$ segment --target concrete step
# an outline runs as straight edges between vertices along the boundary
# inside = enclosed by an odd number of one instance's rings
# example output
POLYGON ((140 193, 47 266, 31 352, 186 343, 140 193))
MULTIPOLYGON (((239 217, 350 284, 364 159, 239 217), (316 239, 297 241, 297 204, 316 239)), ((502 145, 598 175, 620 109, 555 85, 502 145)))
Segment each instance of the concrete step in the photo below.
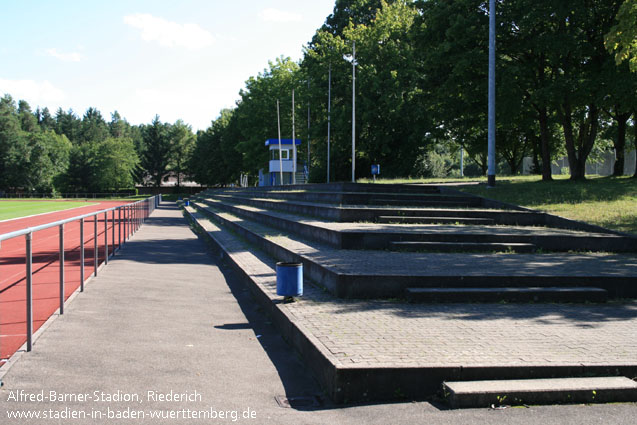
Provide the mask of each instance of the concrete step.
POLYGON ((455 303, 486 302, 492 303, 501 301, 512 302, 598 302, 606 302, 609 293, 604 289, 593 287, 450 287, 446 288, 407 288, 405 292, 406 298, 412 302, 451 302, 455 303))
MULTIPOLYGON (((308 215, 339 222, 375 222, 382 216, 394 216, 399 213, 401 217, 417 217, 479 219, 489 220, 486 224, 493 224, 527 226, 540 226, 544 224, 543 217, 540 213, 506 210, 458 209, 422 208, 415 207, 411 208, 392 208, 343 206, 292 200, 263 197, 260 193, 222 192, 214 191, 205 195, 205 197, 233 203, 241 203, 269 210, 276 210, 296 214, 308 215)), ((454 222, 459 220, 450 220, 454 222)))
POLYGON ((419 216, 379 216, 376 222, 383 223, 419 224, 435 224, 439 223, 448 224, 452 224, 459 223, 457 224, 491 225, 495 224, 495 220, 487 218, 456 217, 441 217, 419 216))
MULTIPOLYGON (((335 183, 307 184, 276 186, 251 187, 247 190, 261 192, 282 191, 316 191, 374 193, 382 192, 389 193, 432 194, 440 193, 441 189, 437 185, 419 184, 384 184, 362 183, 339 182, 335 183)), ((229 188, 224 191, 239 191, 246 190, 241 188, 229 189, 229 188)))
POLYGON ((443 195, 431 195, 429 196, 420 198, 403 196, 401 197, 394 196, 390 197, 370 197, 367 203, 371 205, 386 205, 409 206, 425 206, 430 207, 434 206, 447 207, 477 207, 481 205, 481 198, 473 197, 447 196, 443 195))
POLYGON ((329 244, 337 248, 350 249, 391 249, 391 242, 426 242, 471 243, 532 244, 547 251, 569 251, 573 250, 619 252, 637 252, 637 238, 605 234, 591 234, 555 229, 542 229, 503 227, 469 226, 442 226, 424 225, 415 229, 376 223, 360 224, 351 230, 332 225, 329 220, 324 222, 308 220, 302 216, 286 213, 277 213, 265 210, 256 210, 240 204, 232 204, 219 200, 208 198, 204 202, 231 213, 307 238, 329 244))
POLYGON ((447 382, 443 383, 443 391, 452 408, 487 407, 494 405, 550 404, 569 403, 596 403, 619 402, 632 402, 637 401, 637 383, 629 378, 616 376, 610 377, 535 379, 480 381, 467 381, 447 382))
MULTIPOLYGON (((383 251, 369 251, 359 255, 353 255, 344 264, 339 253, 335 253, 332 248, 313 242, 311 237, 305 240, 305 248, 289 249, 266 235, 282 233, 256 219, 235 215, 236 219, 224 217, 212 207, 203 203, 193 202, 200 212, 254 244, 269 255, 282 261, 303 262, 306 278, 319 282, 331 293, 342 298, 370 298, 403 297, 407 287, 509 287, 592 286, 607 289, 612 297, 630 298, 637 297, 637 286, 633 285, 635 278, 634 272, 624 266, 619 271, 612 264, 618 259, 602 260, 588 256, 572 259, 565 254, 550 255, 518 254, 505 255, 494 258, 489 254, 443 254, 439 253, 423 254, 404 254, 418 264, 417 269, 404 269, 399 265, 405 260, 400 254, 397 259, 383 251), (575 266, 572 270, 566 271, 562 265, 565 261, 575 266), (480 273, 472 273, 472 269, 478 269, 480 273), (581 272, 589 269, 588 274, 581 272), (370 261, 375 267, 369 267, 370 261)), ((295 236, 285 232, 292 241, 295 236)))
POLYGON ((406 251, 424 251, 447 252, 503 252, 507 251, 519 253, 530 253, 535 252, 537 246, 531 243, 487 242, 483 243, 479 242, 431 242, 409 241, 395 241, 389 243, 389 248, 393 250, 406 251))

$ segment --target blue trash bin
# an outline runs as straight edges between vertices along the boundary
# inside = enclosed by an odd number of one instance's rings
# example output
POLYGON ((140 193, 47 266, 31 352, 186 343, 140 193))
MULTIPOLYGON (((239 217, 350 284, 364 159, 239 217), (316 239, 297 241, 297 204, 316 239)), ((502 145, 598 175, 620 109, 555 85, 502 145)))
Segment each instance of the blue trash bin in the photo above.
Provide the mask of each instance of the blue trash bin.
POLYGON ((189 206, 189 200, 185 200, 185 206, 189 206))
POLYGON ((277 286, 277 295, 288 297, 301 296, 303 293, 303 268, 302 263, 286 262, 279 262, 276 264, 277 286))

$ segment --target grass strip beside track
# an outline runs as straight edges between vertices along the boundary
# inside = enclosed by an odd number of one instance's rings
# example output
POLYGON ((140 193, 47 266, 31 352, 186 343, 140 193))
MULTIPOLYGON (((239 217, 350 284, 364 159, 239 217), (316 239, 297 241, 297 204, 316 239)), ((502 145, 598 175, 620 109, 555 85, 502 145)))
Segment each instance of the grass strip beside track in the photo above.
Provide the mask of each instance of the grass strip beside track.
POLYGON ((66 210, 79 207, 94 205, 94 202, 80 201, 44 201, 40 200, 36 201, 28 200, 22 200, 18 201, 12 200, 0 200, 0 221, 46 213, 50 212, 66 210))

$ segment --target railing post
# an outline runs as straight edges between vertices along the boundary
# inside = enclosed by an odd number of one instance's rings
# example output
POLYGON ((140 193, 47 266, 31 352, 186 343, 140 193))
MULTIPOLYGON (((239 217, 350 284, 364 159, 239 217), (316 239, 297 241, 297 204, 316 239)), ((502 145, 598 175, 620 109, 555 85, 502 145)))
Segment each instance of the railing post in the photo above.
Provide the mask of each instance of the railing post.
POLYGON ((60 300, 59 299, 60 307, 59 305, 60 315, 64 314, 64 301, 65 297, 64 272, 64 224, 59 225, 59 260, 60 264, 59 279, 59 288, 60 292, 59 296, 60 300))
POLYGON ((104 264, 107 265, 108 263, 108 215, 106 211, 104 214, 105 223, 104 226, 105 235, 104 237, 105 251, 105 259, 104 264))
POLYGON ((84 252, 84 218, 81 218, 80 221, 80 275, 80 292, 84 292, 84 272, 85 266, 84 261, 85 263, 84 252))
POLYGON ((97 276, 98 270, 99 257, 98 242, 98 214, 95 214, 94 217, 94 276, 97 276))
POLYGON ((112 210, 112 237, 113 257, 115 254, 116 243, 115 232, 115 210, 112 210))
POLYGON ((33 312, 32 308, 33 304, 32 281, 32 233, 25 234, 26 244, 26 321, 27 331, 26 329, 27 337, 27 350, 29 353, 32 349, 33 321, 33 312))
POLYGON ((118 243, 119 249, 121 249, 122 239, 122 210, 120 206, 117 210, 118 210, 118 243))

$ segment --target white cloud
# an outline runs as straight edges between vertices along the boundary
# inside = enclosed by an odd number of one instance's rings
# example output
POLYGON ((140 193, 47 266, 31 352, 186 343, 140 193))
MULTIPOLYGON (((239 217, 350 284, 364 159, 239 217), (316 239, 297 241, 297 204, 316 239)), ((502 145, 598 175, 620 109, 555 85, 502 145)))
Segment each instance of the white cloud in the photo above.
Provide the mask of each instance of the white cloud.
POLYGON ((58 52, 56 48, 52 48, 45 50, 48 55, 56 58, 63 61, 74 62, 80 62, 81 60, 81 56, 80 54, 76 52, 66 53, 58 52))
POLYGON ((158 42, 161 46, 170 47, 184 47, 190 50, 198 50, 212 45, 215 40, 214 36, 210 33, 196 24, 191 23, 181 24, 174 22, 168 21, 162 18, 153 16, 149 14, 136 14, 124 16, 124 21, 127 25, 141 30, 141 36, 143 40, 158 42))
POLYGON ((65 92, 56 87, 48 81, 20 80, 14 80, 0 79, 0 93, 10 94, 14 100, 25 99, 32 105, 43 104, 63 101, 66 97, 65 92))
POLYGON ((293 22, 297 22, 302 21, 302 15, 296 13, 285 11, 280 10, 272 8, 268 8, 261 11, 259 15, 262 20, 267 22, 284 23, 293 22))

